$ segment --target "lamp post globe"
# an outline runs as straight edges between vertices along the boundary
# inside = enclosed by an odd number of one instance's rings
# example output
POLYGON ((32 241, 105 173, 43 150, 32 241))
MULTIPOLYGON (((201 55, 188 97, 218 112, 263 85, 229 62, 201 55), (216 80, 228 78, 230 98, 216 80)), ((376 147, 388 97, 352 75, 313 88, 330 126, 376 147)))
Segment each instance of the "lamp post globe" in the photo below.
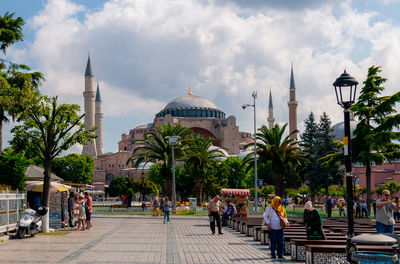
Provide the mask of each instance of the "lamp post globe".
POLYGON ((345 71, 337 78, 333 84, 335 91, 337 102, 344 110, 344 136, 343 140, 344 150, 344 155, 346 159, 345 163, 346 171, 346 193, 347 215, 348 232, 347 233, 347 243, 346 247, 347 259, 352 264, 351 256, 351 252, 354 251, 354 247, 352 243, 351 244, 351 239, 354 235, 354 228, 353 207, 354 195, 352 186, 353 184, 352 170, 351 153, 351 145, 350 122, 350 109, 351 105, 355 103, 356 92, 358 81, 353 77, 345 71))

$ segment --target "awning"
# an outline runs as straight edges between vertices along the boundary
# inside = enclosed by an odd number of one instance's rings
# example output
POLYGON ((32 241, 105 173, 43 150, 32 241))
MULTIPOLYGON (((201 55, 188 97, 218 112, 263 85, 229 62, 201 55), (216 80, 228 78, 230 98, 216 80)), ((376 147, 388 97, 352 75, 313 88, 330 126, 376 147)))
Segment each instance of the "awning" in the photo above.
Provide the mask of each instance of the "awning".
MULTIPOLYGON (((71 188, 70 186, 54 182, 51 182, 50 192, 51 191, 57 191, 62 192, 67 191, 71 188)), ((43 183, 37 183, 35 184, 31 184, 25 187, 27 191, 39 192, 43 192, 43 183)))
POLYGON ((245 195, 250 196, 250 190, 248 189, 221 189, 221 194, 225 194, 240 195, 245 195))

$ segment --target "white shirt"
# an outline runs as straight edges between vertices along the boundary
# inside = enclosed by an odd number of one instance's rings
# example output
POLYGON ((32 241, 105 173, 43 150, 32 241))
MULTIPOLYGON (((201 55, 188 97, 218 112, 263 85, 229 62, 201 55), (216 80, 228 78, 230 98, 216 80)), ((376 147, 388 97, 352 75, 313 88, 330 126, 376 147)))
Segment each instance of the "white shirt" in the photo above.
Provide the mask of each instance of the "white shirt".
POLYGON ((278 230, 282 229, 281 225, 280 224, 280 220, 277 214, 271 206, 270 206, 268 207, 267 207, 264 218, 265 222, 268 226, 269 223, 271 225, 271 229, 278 230))

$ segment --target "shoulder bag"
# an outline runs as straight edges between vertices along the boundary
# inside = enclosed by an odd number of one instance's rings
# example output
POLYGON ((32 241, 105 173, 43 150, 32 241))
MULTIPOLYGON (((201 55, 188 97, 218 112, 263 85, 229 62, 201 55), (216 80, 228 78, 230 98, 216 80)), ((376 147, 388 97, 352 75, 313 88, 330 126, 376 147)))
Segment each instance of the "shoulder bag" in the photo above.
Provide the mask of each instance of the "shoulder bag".
POLYGON ((280 226, 284 229, 289 227, 289 223, 287 219, 288 218, 282 218, 284 217, 280 216, 278 212, 274 210, 278 217, 280 221, 280 226))

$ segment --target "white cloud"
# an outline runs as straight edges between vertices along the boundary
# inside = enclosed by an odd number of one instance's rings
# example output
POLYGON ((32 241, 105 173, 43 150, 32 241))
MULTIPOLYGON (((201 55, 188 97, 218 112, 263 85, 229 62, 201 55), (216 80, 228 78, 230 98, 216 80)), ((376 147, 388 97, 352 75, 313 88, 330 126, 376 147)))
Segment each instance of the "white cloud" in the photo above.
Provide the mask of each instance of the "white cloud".
MULTIPOLYGON (((318 115, 325 111, 331 116, 334 123, 343 120, 342 111, 336 104, 332 84, 345 67, 361 83, 365 78, 368 66, 375 64, 383 66, 385 76, 391 80, 390 87, 398 86, 400 78, 396 72, 400 65, 400 29, 386 21, 375 21, 376 13, 357 11, 351 8, 350 0, 333 7, 325 1, 311 1, 308 6, 288 5, 289 1, 283 1, 281 6, 267 5, 261 11, 255 7, 263 1, 249 1, 244 9, 243 1, 230 1, 237 4, 223 4, 219 1, 181 0, 111 0, 95 11, 64 0, 50 0, 44 9, 29 24, 35 31, 35 38, 31 45, 19 53, 37 60, 38 70, 45 73, 47 81, 43 89, 44 93, 59 94, 63 101, 82 104, 83 76, 87 51, 90 49, 94 74, 101 84, 105 116, 124 119, 130 125, 151 122, 155 114, 169 101, 186 93, 190 84, 194 94, 208 98, 229 115, 235 115, 242 130, 252 131, 252 117, 250 111, 242 111, 240 106, 251 101, 251 91, 258 90, 258 124, 266 124, 268 93, 272 88, 276 119, 280 122, 287 122, 288 115, 287 104, 289 88, 290 64, 294 62, 297 91, 299 124, 312 110, 318 115), (359 51, 360 44, 366 47, 358 61, 353 60, 353 55, 359 51)), ((109 146, 115 146, 120 134, 128 132, 126 126, 118 126, 122 131, 109 132, 117 126, 104 123, 105 133, 110 133, 109 146)))

